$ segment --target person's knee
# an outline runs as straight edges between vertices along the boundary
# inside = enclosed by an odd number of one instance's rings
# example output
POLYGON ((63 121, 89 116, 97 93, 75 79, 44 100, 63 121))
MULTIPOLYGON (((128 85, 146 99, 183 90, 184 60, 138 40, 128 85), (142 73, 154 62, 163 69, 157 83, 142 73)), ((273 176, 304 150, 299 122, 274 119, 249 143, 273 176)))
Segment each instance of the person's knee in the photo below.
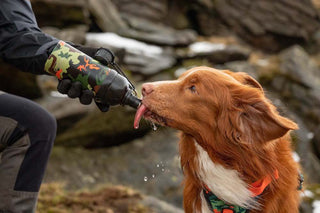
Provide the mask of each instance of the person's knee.
POLYGON ((41 127, 43 133, 45 134, 50 138, 55 138, 57 129, 57 123, 55 118, 49 112, 45 111, 44 111, 38 116, 42 117, 39 119, 39 127, 41 127))
MULTIPOLYGON (((40 140, 46 140, 53 143, 54 140, 56 135, 57 128, 57 124, 56 120, 50 113, 45 110, 41 108, 42 109, 37 110, 33 125, 34 129, 34 130, 31 132, 35 134, 37 139, 40 140)), ((29 135, 32 137, 33 139, 33 135, 29 135)))

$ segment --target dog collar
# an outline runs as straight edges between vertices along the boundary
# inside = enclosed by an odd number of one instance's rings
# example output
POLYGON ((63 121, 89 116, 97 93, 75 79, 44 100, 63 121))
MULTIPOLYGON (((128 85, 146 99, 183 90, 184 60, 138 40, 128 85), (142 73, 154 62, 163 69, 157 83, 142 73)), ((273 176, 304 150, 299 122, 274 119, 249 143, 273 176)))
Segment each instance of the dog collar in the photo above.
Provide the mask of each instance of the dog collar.
MULTIPOLYGON (((235 205, 228 204, 222 200, 218 198, 215 194, 214 195, 206 185, 204 191, 203 189, 204 196, 207 202, 209 208, 212 212, 217 213, 247 213, 250 211, 249 210, 239 206, 235 205)), ((266 188, 271 182, 274 179, 279 179, 278 170, 274 170, 276 171, 272 174, 274 175, 269 175, 264 178, 257 181, 251 184, 250 183, 249 189, 252 193, 252 197, 256 198, 263 193, 266 188)))

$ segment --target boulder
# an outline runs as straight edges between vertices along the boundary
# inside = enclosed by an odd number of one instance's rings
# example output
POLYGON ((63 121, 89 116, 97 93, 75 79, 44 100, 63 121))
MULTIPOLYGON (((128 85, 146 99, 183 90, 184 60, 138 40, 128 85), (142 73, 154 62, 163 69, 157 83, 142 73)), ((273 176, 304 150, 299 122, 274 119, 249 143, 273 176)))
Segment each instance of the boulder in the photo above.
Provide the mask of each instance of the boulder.
POLYGON ((64 41, 71 42, 77 44, 83 44, 85 41, 85 37, 86 33, 88 30, 88 26, 84 25, 76 25, 78 26, 73 26, 61 29, 54 27, 44 27, 43 26, 42 31, 59 39, 64 41))
POLYGON ((153 22, 162 22, 165 18, 167 14, 168 8, 168 0, 159 0, 155 1, 143 0, 113 0, 113 1, 123 16, 124 15, 128 15, 131 17, 136 17, 141 18, 146 20, 150 20, 153 22))
MULTIPOLYGON (((172 46, 185 46, 195 41, 197 34, 192 30, 183 28, 179 30, 172 28, 172 19, 176 20, 177 14, 169 11, 169 6, 178 6, 173 4, 166 0, 149 1, 147 0, 113 0, 113 1, 121 15, 122 18, 129 27, 129 29, 126 29, 121 32, 117 31, 120 35, 131 38, 150 43, 159 45, 172 46), (171 18, 168 17, 169 14, 171 18)), ((180 10, 175 9, 175 11, 179 11, 180 16, 178 16, 183 23, 181 24, 186 27, 188 26, 187 19, 180 10)))
POLYGON ((215 0, 215 6, 216 10, 222 20, 233 30, 239 35, 254 45, 260 48, 271 51, 277 51, 287 47, 297 42, 310 41, 314 33, 319 29, 320 25, 318 13, 314 6, 310 0, 303 1, 299 0, 278 0, 260 1, 240 0, 235 4, 233 0, 215 0))
POLYGON ((118 11, 118 10, 111 0, 89 0, 88 2, 89 10, 94 19, 95 23, 105 32, 114 32, 119 33, 123 31, 128 27, 124 21, 122 19, 118 11))
MULTIPOLYGON (((108 147, 125 143, 134 139, 140 137, 144 136, 147 132, 151 130, 150 126, 145 123, 143 123, 137 131, 133 127, 134 116, 136 111, 128 107, 113 107, 106 113, 101 112, 97 110, 90 113, 86 116, 77 122, 69 129, 63 133, 57 136, 56 144, 70 147, 75 146, 80 146, 88 148, 108 147)), ((73 110, 70 106, 69 110, 73 110)))
POLYGON ((40 27, 47 26, 52 26, 56 27, 61 28, 74 25, 78 25, 89 24, 90 22, 89 18, 89 14, 86 0, 79 0, 75 1, 71 0, 31 0, 32 6, 37 19, 37 21, 40 27))
POLYGON ((315 130, 318 125, 320 121, 320 71, 315 63, 305 51, 300 46, 294 46, 284 51, 280 54, 280 69, 279 74, 273 81, 274 85, 276 80, 280 78, 277 89, 282 95, 291 101, 291 105, 303 116, 311 130, 315 130))
POLYGON ((123 36, 150 43, 158 45, 167 46, 186 46, 190 44, 196 40, 197 36, 196 32, 190 29, 176 30, 172 28, 162 24, 154 23, 150 21, 135 17, 126 16, 123 16, 130 26, 130 30, 125 31, 119 34, 123 36))
POLYGON ((243 72, 247 73, 251 76, 257 80, 259 80, 259 74, 256 67, 248 62, 246 61, 235 61, 231 62, 225 63, 223 67, 232 71, 237 72, 243 72))
MULTIPOLYGON (((56 146, 53 148, 45 176, 44 183, 57 182, 64 182, 67 189, 71 190, 75 189, 92 188, 103 184, 112 185, 126 185, 143 193, 157 198, 179 207, 182 206, 182 184, 183 175, 181 171, 178 152, 178 141, 177 132, 170 129, 160 128, 157 132, 150 132, 147 136, 122 145, 103 149, 84 149, 79 147, 75 148, 56 146)), ((95 123, 85 123, 88 128, 95 123)), ((113 131, 118 131, 116 126, 113 131)), ((112 114, 112 111, 105 114, 112 114)), ((106 123, 111 121, 106 119, 106 123)), ((121 125, 126 125, 123 121, 121 125)), ((150 203, 154 199, 149 199, 150 203)), ((108 140, 105 138, 100 141, 108 140)), ((158 211, 162 213, 167 211, 158 211)))
POLYGON ((207 41, 199 41, 201 42, 196 42, 191 44, 185 52, 179 53, 178 52, 178 57, 183 58, 195 58, 199 57, 201 58, 205 58, 210 62, 213 64, 223 64, 228 62, 233 61, 247 60, 251 54, 251 50, 248 48, 240 45, 234 44, 215 43, 207 41))
POLYGON ((36 76, 35 75, 30 73, 22 72, 16 68, 0 60, 0 90, 13 94, 31 99, 41 98, 42 94, 41 90, 37 84, 36 76))
POLYGON ((308 54, 301 46, 295 45, 281 52, 280 57, 281 62, 280 67, 280 73, 286 76, 286 78, 290 79, 295 82, 305 87, 314 89, 320 86, 320 70, 316 63, 312 60, 308 54))
POLYGON ((88 33, 86 37, 86 45, 91 46, 108 48, 116 52, 120 50, 124 50, 123 57, 122 61, 126 68, 133 72, 138 73, 145 75, 152 75, 157 73, 165 69, 172 67, 176 62, 175 58, 173 58, 171 52, 170 48, 166 49, 162 47, 148 44, 131 39, 119 36, 113 33, 88 33))

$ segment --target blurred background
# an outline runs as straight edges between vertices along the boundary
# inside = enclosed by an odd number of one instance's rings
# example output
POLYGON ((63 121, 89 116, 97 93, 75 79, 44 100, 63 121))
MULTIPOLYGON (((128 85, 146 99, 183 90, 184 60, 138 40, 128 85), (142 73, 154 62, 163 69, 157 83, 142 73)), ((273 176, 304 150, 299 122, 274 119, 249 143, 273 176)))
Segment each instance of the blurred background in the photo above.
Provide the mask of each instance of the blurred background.
MULTIPOLYGON (((320 212, 320 23, 319 15, 320 1, 314 0, 174 0, 31 0, 39 25, 43 31, 65 41, 96 47, 105 47, 110 49, 116 54, 118 62, 135 84, 140 92, 142 82, 173 79, 193 66, 206 65, 212 67, 247 72, 259 81, 267 91, 267 95, 279 109, 281 113, 297 122, 301 129, 292 133, 295 159, 301 163, 306 179, 306 188, 302 195, 301 213, 320 212)), ((179 166, 178 143, 178 131, 162 127, 154 131, 151 124, 144 121, 139 130, 133 130, 133 121, 135 110, 125 107, 114 107, 107 113, 101 113, 94 104, 85 106, 56 92, 57 80, 52 76, 36 76, 18 71, 1 61, 0 89, 38 102, 55 116, 58 122, 58 132, 54 148, 48 166, 38 205, 38 212, 50 212, 65 213, 69 212, 144 213, 182 213, 182 173, 179 166)))

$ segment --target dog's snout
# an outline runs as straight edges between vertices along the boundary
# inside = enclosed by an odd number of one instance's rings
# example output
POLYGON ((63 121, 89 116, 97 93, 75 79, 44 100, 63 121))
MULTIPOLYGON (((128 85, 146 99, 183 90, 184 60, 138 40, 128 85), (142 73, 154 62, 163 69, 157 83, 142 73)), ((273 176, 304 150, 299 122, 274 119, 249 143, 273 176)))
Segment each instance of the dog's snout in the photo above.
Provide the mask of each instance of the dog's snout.
POLYGON ((154 88, 153 84, 149 83, 146 83, 142 85, 142 95, 144 96, 148 95, 153 92, 154 88))

